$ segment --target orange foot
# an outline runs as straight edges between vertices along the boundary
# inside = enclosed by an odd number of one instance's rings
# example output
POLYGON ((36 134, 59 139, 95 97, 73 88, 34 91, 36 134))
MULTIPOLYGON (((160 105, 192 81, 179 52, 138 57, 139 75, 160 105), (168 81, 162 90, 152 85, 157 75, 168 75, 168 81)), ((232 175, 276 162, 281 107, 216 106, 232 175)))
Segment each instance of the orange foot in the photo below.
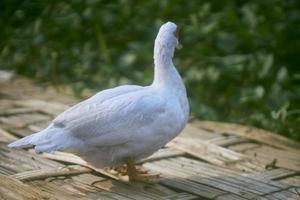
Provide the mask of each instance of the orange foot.
POLYGON ((126 161, 127 169, 127 173, 130 182, 136 182, 153 183, 158 183, 160 180, 160 175, 156 173, 149 173, 149 170, 146 170, 140 167, 136 168, 136 167, 133 160, 131 159, 127 159, 126 161))

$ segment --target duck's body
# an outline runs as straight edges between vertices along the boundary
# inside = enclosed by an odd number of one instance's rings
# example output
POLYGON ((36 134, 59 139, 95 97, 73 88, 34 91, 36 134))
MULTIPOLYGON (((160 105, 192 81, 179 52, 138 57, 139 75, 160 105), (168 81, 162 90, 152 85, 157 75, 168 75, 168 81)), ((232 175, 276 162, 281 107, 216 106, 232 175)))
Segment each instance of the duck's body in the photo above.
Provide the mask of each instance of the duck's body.
POLYGON ((177 38, 173 35, 177 28, 175 24, 168 22, 162 26, 156 39, 154 55, 155 65, 155 77, 153 83, 149 86, 144 87, 133 85, 120 86, 115 88, 102 91, 88 99, 70 108, 55 118, 49 127, 38 133, 28 136, 9 145, 11 147, 35 146, 35 149, 42 152, 49 152, 57 150, 66 151, 70 151, 78 155, 96 167, 100 167, 111 166, 123 163, 127 159, 138 160, 147 157, 162 147, 181 132, 187 122, 189 111, 188 101, 185 88, 180 76, 172 63, 172 59, 177 38))

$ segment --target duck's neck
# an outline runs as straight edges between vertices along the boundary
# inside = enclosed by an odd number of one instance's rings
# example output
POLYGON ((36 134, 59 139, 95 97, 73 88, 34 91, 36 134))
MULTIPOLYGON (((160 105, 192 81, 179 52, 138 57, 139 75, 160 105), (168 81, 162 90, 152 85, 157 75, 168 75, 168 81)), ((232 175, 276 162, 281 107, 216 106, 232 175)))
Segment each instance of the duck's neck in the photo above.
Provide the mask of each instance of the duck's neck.
POLYGON ((171 58, 167 58, 161 57, 160 58, 156 58, 154 61, 155 65, 154 74, 154 79, 153 83, 157 85, 162 85, 171 84, 172 81, 175 77, 174 76, 177 72, 175 68, 171 58))
POLYGON ((188 118, 189 109, 186 91, 185 87, 181 78, 174 65, 172 60, 175 48, 168 48, 167 46, 161 45, 160 45, 158 41, 155 42, 154 55, 154 62, 155 66, 154 79, 152 86, 156 88, 162 89, 162 90, 172 94, 179 99, 179 102, 186 119, 185 118, 186 122, 188 118))
POLYGON ((154 74, 154 78, 153 85, 174 86, 174 84, 182 84, 181 78, 180 77, 174 65, 172 60, 174 53, 174 48, 169 48, 166 46, 162 45, 157 41, 156 40, 154 51, 154 63, 155 67, 154 74))

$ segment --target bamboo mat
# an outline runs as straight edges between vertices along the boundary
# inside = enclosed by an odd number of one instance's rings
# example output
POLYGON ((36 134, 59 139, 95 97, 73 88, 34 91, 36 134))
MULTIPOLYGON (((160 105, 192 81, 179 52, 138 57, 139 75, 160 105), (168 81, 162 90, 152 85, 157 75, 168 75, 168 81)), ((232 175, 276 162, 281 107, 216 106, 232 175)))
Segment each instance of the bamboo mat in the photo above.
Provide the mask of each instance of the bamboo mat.
POLYGON ((259 129, 234 124, 204 121, 191 121, 180 135, 162 149, 147 159, 140 161, 140 165, 154 173, 160 173, 161 177, 159 184, 128 183, 126 176, 111 169, 95 169, 78 157, 68 153, 58 152, 51 154, 37 154, 32 149, 22 150, 11 149, 7 148, 7 143, 42 129, 59 113, 78 101, 71 96, 67 88, 56 89, 46 85, 40 86, 27 78, 16 77, 11 80, 0 83, 0 199, 119 199, 147 199, 151 200, 162 199, 170 200, 207 199, 221 200, 270 199, 280 200, 287 199, 300 199, 300 144, 273 133, 259 129))

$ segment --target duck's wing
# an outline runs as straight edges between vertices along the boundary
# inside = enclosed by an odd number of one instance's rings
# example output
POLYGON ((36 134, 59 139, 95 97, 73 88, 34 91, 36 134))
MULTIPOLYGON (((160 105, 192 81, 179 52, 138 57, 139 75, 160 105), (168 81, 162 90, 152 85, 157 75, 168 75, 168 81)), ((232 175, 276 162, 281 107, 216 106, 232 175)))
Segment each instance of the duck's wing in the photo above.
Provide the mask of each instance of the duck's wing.
POLYGON ((76 108, 64 113, 54 120, 53 125, 57 127, 58 126, 64 129, 66 133, 70 133, 73 136, 83 141, 88 145, 103 146, 110 146, 128 142, 134 138, 138 132, 144 128, 152 128, 155 121, 160 120, 165 111, 165 107, 166 101, 158 95, 144 88, 111 98, 100 103, 94 103, 94 101, 82 104, 76 108))
POLYGON ((91 111, 96 107, 100 105, 104 102, 121 95, 127 94, 131 92, 134 92, 143 88, 143 87, 135 85, 122 85, 124 86, 119 86, 111 89, 107 89, 102 91, 83 101, 71 107, 60 114, 52 121, 55 125, 60 127, 65 125, 68 121, 79 118, 82 113, 87 113, 91 111))

